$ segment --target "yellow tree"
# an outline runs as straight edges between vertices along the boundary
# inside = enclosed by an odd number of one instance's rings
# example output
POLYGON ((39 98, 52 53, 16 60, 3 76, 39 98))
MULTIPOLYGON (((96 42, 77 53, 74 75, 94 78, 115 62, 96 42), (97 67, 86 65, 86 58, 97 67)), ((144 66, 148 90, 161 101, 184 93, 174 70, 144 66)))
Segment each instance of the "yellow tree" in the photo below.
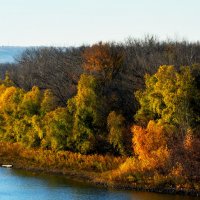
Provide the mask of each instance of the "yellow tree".
POLYGON ((24 91, 20 89, 13 86, 9 87, 5 87, 4 85, 1 85, 0 90, 1 90, 0 101, 0 109, 1 121, 2 127, 4 131, 3 132, 4 138, 10 139, 15 141, 18 136, 15 133, 15 129, 13 128, 15 123, 15 121, 19 120, 21 116, 19 106, 20 105, 24 95, 24 91))

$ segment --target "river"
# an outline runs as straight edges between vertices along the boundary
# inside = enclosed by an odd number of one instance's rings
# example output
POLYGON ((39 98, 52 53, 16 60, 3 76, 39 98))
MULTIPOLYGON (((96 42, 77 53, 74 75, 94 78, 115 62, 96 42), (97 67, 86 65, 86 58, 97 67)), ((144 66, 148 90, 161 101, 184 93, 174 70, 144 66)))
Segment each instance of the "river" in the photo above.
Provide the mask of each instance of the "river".
POLYGON ((0 168, 0 200, 109 200, 171 200, 196 200, 200 198, 194 197, 175 195, 168 195, 152 193, 128 191, 108 189, 96 187, 86 183, 81 183, 74 181, 68 179, 62 176, 38 174, 36 173, 19 170, 12 169, 0 168))

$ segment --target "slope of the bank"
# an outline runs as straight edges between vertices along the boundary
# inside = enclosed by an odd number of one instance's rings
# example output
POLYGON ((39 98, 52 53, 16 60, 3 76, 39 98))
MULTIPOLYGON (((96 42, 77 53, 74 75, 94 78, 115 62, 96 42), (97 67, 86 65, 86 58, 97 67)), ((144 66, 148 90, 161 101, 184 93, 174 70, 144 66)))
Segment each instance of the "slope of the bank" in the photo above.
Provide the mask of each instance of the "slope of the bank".
POLYGON ((188 183, 188 188, 183 188, 179 186, 171 185, 170 184, 156 185, 150 178, 147 183, 139 179, 139 176, 137 181, 130 178, 127 180, 115 180, 109 177, 113 176, 120 167, 128 159, 125 157, 116 157, 109 155, 82 155, 78 153, 74 153, 66 151, 59 151, 57 152, 49 150, 37 149, 32 149, 26 148, 22 145, 17 143, 0 142, 0 164, 12 164, 14 168, 28 170, 45 173, 52 173, 65 175, 73 179, 81 181, 85 181, 90 182, 97 185, 105 187, 112 187, 122 189, 126 189, 146 191, 153 192, 168 193, 173 194, 184 194, 196 196, 200 196, 200 190, 193 187, 194 183, 188 183))

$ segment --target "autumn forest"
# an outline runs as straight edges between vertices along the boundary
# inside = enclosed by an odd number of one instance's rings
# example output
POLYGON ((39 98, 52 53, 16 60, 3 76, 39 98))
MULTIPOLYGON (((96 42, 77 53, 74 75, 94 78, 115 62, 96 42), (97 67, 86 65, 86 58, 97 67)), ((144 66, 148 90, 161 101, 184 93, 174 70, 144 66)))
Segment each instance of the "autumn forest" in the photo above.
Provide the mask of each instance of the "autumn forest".
POLYGON ((183 41, 160 41, 153 37, 146 37, 144 40, 139 40, 131 38, 122 43, 101 42, 88 46, 64 48, 48 47, 27 49, 21 56, 17 58, 15 64, 0 64, 0 142, 1 148, 0 153, 14 162, 17 155, 25 162, 31 158, 37 165, 45 168, 78 170, 96 172, 95 180, 99 182, 120 183, 134 187, 170 189, 200 192, 200 57, 200 44, 183 41), (9 155, 10 150, 14 150, 17 154, 9 155))

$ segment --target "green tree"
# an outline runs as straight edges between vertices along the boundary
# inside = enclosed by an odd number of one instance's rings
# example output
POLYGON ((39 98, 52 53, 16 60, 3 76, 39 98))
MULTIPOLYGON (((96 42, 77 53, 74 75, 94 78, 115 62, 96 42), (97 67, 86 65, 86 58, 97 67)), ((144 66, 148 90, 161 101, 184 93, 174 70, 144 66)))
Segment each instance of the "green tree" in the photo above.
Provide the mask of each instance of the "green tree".
POLYGON ((42 100, 41 101, 41 114, 44 114, 48 112, 53 111, 56 107, 56 101, 55 97, 52 92, 52 91, 48 89, 44 91, 42 100))
POLYGON ((109 131, 108 138, 109 143, 113 146, 116 151, 117 152, 121 154, 121 155, 125 155, 126 153, 125 147, 126 133, 125 122, 125 118, 120 114, 118 114, 114 111, 113 111, 108 115, 107 122, 107 126, 109 131))
POLYGON ((98 82, 96 78, 94 76, 90 75, 83 74, 80 78, 78 85, 78 91, 76 96, 72 99, 68 101, 68 105, 69 113, 70 111, 73 115, 73 136, 72 136, 76 150, 82 153, 87 153, 91 152, 95 150, 95 139, 99 132, 99 128, 102 124, 101 125, 102 121, 100 114, 101 106, 101 101, 97 91, 98 91, 98 82))
POLYGON ((73 124, 72 120, 72 116, 69 113, 66 108, 58 108, 53 111, 49 112, 44 116, 43 121, 43 131, 41 137, 42 141, 41 143, 42 147, 49 148, 56 150, 66 149, 71 150, 73 147, 71 143, 72 129, 73 124))
POLYGON ((38 87, 34 86, 31 91, 29 91, 25 94, 21 105, 21 109, 23 110, 25 114, 29 116, 36 115, 40 114, 41 103, 42 97, 42 93, 38 87))
POLYGON ((162 121, 176 126, 181 128, 184 133, 188 128, 192 127, 199 122, 199 118, 197 113, 194 108, 194 102, 196 106, 198 106, 197 102, 199 102, 199 91, 196 85, 194 77, 192 75, 192 71, 191 67, 181 67, 178 72, 173 66, 161 66, 158 70, 156 74, 151 76, 146 74, 145 78, 146 89, 137 91, 135 95, 141 106, 135 116, 135 119, 145 126, 149 120, 162 120, 162 121))

